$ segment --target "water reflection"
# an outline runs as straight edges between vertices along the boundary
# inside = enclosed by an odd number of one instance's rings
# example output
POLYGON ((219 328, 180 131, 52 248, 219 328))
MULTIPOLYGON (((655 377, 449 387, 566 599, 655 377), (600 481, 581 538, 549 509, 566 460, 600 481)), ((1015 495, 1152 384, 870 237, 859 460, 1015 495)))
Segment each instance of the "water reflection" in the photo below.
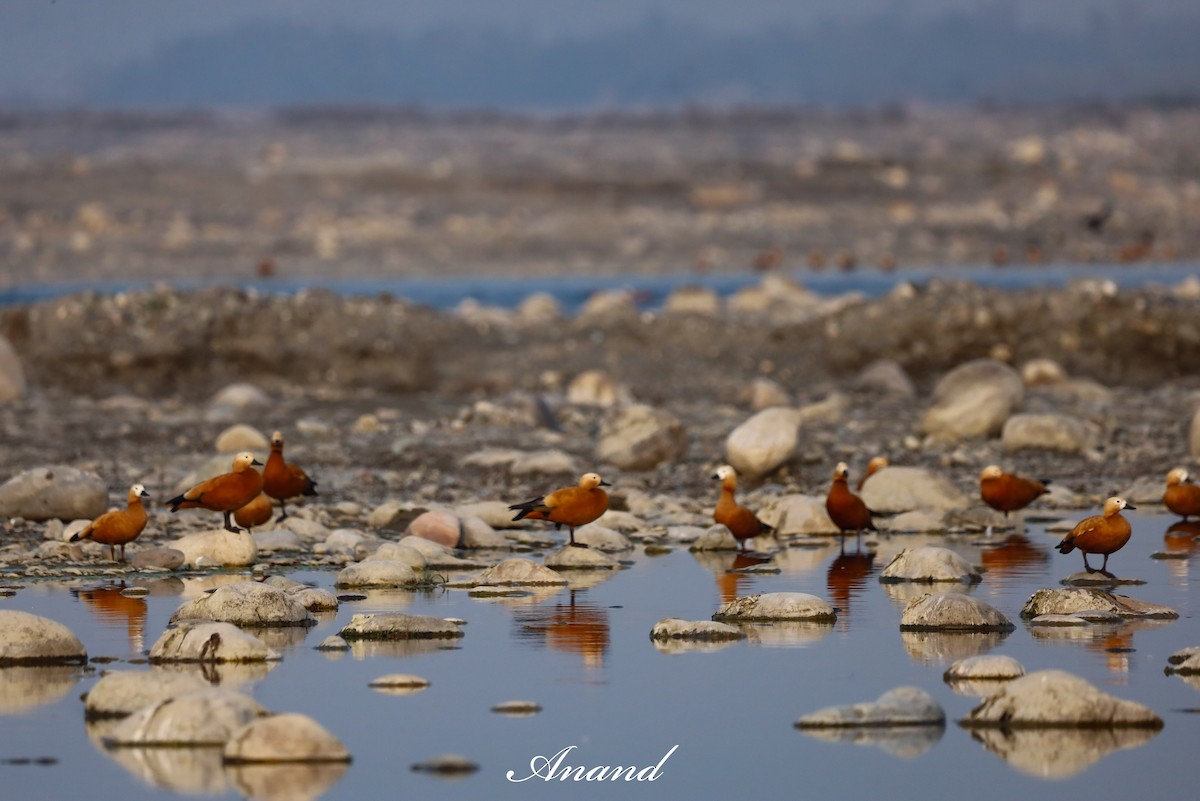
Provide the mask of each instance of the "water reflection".
POLYGON ((126 747, 105 749, 104 753, 126 770, 148 785, 177 792, 192 794, 216 795, 230 791, 230 783, 222 762, 222 747, 126 747))
POLYGON ((926 595, 950 592, 973 595, 982 583, 965 584, 954 582, 941 582, 937 583, 919 582, 881 582, 880 586, 883 592, 901 612, 913 600, 926 595))
POLYGON ((852 553, 846 553, 843 539, 843 546, 838 555, 831 562, 827 570, 826 583, 829 594, 829 601, 838 611, 838 628, 843 631, 848 627, 853 601, 864 593, 870 583, 870 578, 874 570, 875 552, 857 549, 852 553))
POLYGON ((114 628, 124 628, 127 633, 129 653, 140 656, 145 649, 145 621, 147 613, 147 601, 142 597, 129 597, 121 594, 127 587, 125 581, 100 587, 85 589, 72 589, 71 593, 85 604, 104 625, 114 628))
POLYGON ((80 666, 60 666, 12 666, 0 668, 0 715, 11 715, 22 714, 39 706, 57 701, 66 695, 77 683, 82 675, 80 666))
POLYGON ((934 725, 895 727, 848 727, 813 729, 801 729, 806 735, 824 741, 877 747, 894 756, 902 758, 916 758, 929 751, 941 740, 945 730, 944 724, 934 725))
POLYGON ((213 686, 220 686, 227 689, 236 689, 262 680, 273 670, 281 664, 280 660, 257 662, 173 662, 156 665, 155 669, 198 676, 213 686))
POLYGON ((1200 546, 1200 522, 1194 521, 1177 521, 1166 530, 1163 537, 1164 551, 1171 555, 1186 555, 1186 558, 1167 558, 1167 569, 1173 581, 1182 585, 1186 585, 1189 575, 1191 556, 1197 553, 1198 546, 1200 546))
POLYGON ((457 639, 426 638, 399 640, 350 640, 350 653, 357 662, 370 658, 404 658, 446 650, 458 650, 457 639))
POLYGON ((1008 631, 962 632, 910 631, 906 630, 899 632, 905 649, 913 660, 921 664, 936 665, 986 653, 1000 645, 1008 635, 1008 631))
POLYGON ((1076 775, 1116 750, 1137 748, 1146 744, 1157 734, 1157 730, 1141 728, 1093 729, 1028 729, 1006 730, 998 728, 971 729, 970 735, 988 750, 996 754, 1022 773, 1044 779, 1066 779, 1076 775))
POLYGON ((1103 660, 1108 670, 1123 677, 1129 672, 1131 665, 1130 654, 1135 651, 1134 636, 1138 632, 1151 630, 1172 624, 1171 620, 1148 620, 1132 620, 1116 623, 1101 623, 1078 626, 1038 626, 1026 625, 1027 629, 1036 641, 1049 644, 1058 643, 1064 644, 1081 643, 1086 651, 1103 660))
POLYGON ((727 603, 747 593, 748 588, 755 578, 754 574, 742 572, 733 572, 771 562, 773 557, 769 554, 746 552, 693 552, 694 559, 713 574, 721 603, 727 603))
POLYGON ((587 668, 598 669, 604 666, 604 658, 610 646, 609 612, 605 608, 577 599, 578 591, 572 588, 569 592, 569 601, 514 610, 514 618, 517 639, 548 646, 553 650, 578 654, 587 668))
POLYGON ((225 769, 232 788, 247 797, 264 801, 311 801, 321 796, 340 780, 348 768, 348 762, 323 762, 315 763, 245 765, 230 766, 225 769))
POLYGON ((992 576, 1015 577, 1027 577, 1041 574, 1049 560, 1049 554, 1047 550, 1036 545, 1027 538, 1024 533, 1010 534, 998 545, 984 548, 980 554, 980 562, 987 571, 990 580, 992 576))
POLYGON ((824 623, 808 621, 763 621, 765 622, 742 623, 737 624, 747 635, 747 642, 753 645, 772 647, 799 647, 811 645, 826 637, 834 628, 834 622, 824 623))

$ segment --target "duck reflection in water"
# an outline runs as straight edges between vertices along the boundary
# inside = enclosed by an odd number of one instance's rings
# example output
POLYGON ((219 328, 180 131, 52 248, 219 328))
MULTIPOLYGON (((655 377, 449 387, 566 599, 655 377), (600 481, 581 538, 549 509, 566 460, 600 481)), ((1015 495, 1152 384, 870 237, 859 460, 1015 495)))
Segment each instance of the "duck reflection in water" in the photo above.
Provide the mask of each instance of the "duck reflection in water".
POLYGON ((870 577, 874 569, 875 551, 862 550, 861 543, 857 543, 854 553, 847 553, 845 549, 845 538, 842 536, 840 553, 832 560, 827 571, 827 587, 831 603, 838 611, 837 624, 843 631, 848 624, 851 612, 851 601, 865 592, 868 586, 870 577))
POLYGON ((715 574, 716 582, 721 603, 727 603, 733 601, 745 594, 747 587, 755 577, 751 574, 739 571, 772 561, 773 556, 767 554, 752 552, 738 552, 729 564, 725 564, 723 559, 721 567, 715 574))
POLYGON ((121 593, 128 586, 123 582, 111 585, 88 589, 72 589, 72 594, 84 602, 87 607, 93 611, 102 624, 114 628, 125 627, 127 634, 131 654, 141 655, 144 650, 144 635, 147 604, 143 598, 126 596, 121 593))
POLYGON ((1048 551, 1039 547, 1022 534, 1010 534, 998 546, 985 548, 981 553, 981 563, 987 570, 989 575, 996 575, 1013 577, 1033 575, 1041 572, 1049 557, 1048 551))
POLYGON ((604 658, 610 646, 610 629, 607 609, 576 599, 577 590, 570 590, 570 600, 566 603, 547 604, 529 608, 518 608, 513 615, 519 639, 547 646, 553 650, 581 655, 585 668, 603 668, 604 658))

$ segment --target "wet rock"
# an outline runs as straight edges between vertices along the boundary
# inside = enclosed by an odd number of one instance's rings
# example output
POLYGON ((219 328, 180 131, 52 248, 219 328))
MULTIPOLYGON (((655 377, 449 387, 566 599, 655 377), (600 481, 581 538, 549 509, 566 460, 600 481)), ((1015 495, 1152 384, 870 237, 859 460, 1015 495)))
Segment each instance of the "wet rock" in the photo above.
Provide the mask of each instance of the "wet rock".
POLYGON ((368 686, 374 688, 425 688, 431 685, 429 680, 417 675, 409 674, 394 673, 379 677, 369 682, 368 686))
POLYGON ((351 646, 345 639, 338 635, 330 635, 324 639, 321 643, 316 646, 316 650, 325 651, 343 651, 350 650, 351 646))
POLYGON ((1019 374, 1010 366, 992 359, 978 359, 961 365, 948 373, 939 381, 934 390, 932 404, 920 421, 920 431, 939 439, 954 441, 969 438, 993 436, 999 433, 1005 421, 1021 404, 1024 394, 1024 384, 1019 374))
POLYGON ((1027 449, 1046 449, 1069 453, 1087 453, 1093 451, 1099 443, 1100 431, 1094 423, 1061 414, 1017 414, 1010 417, 1003 425, 1001 439, 1003 448, 1008 451, 1027 449))
POLYGON ((254 581, 244 581, 219 587, 214 592, 181 605, 171 618, 172 624, 187 620, 205 620, 231 623, 241 627, 279 627, 315 625, 315 620, 308 610, 281 589, 254 581))
POLYGON ((880 575, 880 582, 922 582, 926 583, 945 582, 975 583, 981 581, 981 576, 970 563, 952 550, 933 546, 923 546, 915 548, 901 550, 884 569, 880 575))
POLYGON ((1016 627, 1008 618, 987 603, 960 593, 941 593, 921 596, 912 600, 902 612, 900 628, 904 630, 973 631, 1010 631, 1016 627))
POLYGON ((966 509, 971 502, 967 495, 945 476, 924 468, 905 466, 891 466, 873 475, 863 488, 861 494, 863 501, 872 511, 888 514, 922 509, 949 510, 966 509))
POLYGON ((836 618, 836 613, 830 605, 818 597, 809 594, 796 592, 774 592, 741 597, 722 605, 713 616, 713 620, 722 621, 799 620, 819 622, 833 622, 836 618))
POLYGON ((407 536, 418 537, 439 544, 446 548, 457 548, 461 538, 461 523, 459 519, 454 513, 444 510, 431 510, 420 515, 409 524, 405 532, 407 536))
POLYGON ((598 460, 625 470, 650 470, 662 463, 680 460, 687 453, 688 437, 682 423, 671 413, 643 404, 633 404, 624 407, 615 417, 606 418, 601 427, 596 453, 598 460))
POLYGON ((286 590, 290 597, 311 612, 335 611, 340 607, 336 596, 327 590, 313 587, 303 586, 286 590))
POLYGON ((787 407, 773 407, 757 413, 734 429, 729 435, 725 444, 726 460, 742 475, 748 477, 760 477, 772 472, 793 458, 799 439, 800 416, 798 410, 787 407))
POLYGON ((479 577, 479 583, 484 584, 506 586, 564 585, 568 582, 554 570, 525 558, 511 558, 484 570, 479 577))
POLYGON ((688 621, 678 618, 667 618, 657 622, 653 627, 649 637, 653 640, 684 640, 717 641, 743 639, 747 636, 744 631, 735 626, 715 621, 688 621))
POLYGON ((271 447, 268 440, 260 431, 246 424, 236 424, 227 428, 219 434, 215 442, 216 452, 223 454, 231 454, 246 451, 250 451, 260 455, 271 447))
POLYGON ((618 532, 597 523, 590 523, 577 529, 575 533, 576 541, 585 544, 590 548, 608 553, 613 553, 631 550, 633 545, 628 538, 618 532))
POLYGON ((568 545, 550 553, 546 556, 543 562, 545 566, 554 570, 581 570, 600 569, 609 570, 618 568, 618 564, 608 556, 596 549, 573 547, 568 545))
POLYGON ((476 516, 460 516, 462 523, 462 533, 459 547, 466 549, 508 549, 511 545, 507 539, 481 518, 476 516))
POLYGON ((716 524, 711 526, 692 542, 689 548, 690 551, 728 551, 737 550, 739 546, 729 529, 724 524, 716 524))
POLYGON ((108 494, 105 482, 95 474, 65 465, 50 465, 22 471, 0 486, 0 518, 21 517, 29 521, 93 519, 106 512, 108 507, 108 494))
POLYGON ((768 378, 759 376, 755 378, 746 392, 747 402, 751 409, 758 411, 775 407, 789 407, 792 403, 792 399, 788 392, 778 383, 768 378))
POLYGON ((541 712, 543 707, 535 702, 522 700, 514 700, 499 703, 490 708, 493 713, 516 717, 530 716, 541 712))
POLYGON ((1025 669, 1018 661, 1011 657, 1002 655, 979 655, 955 661, 943 674, 943 679, 947 682, 970 680, 1011 680, 1025 675, 1025 669))
POLYGON ((1168 667, 1164 670, 1167 674, 1194 675, 1200 674, 1200 648, 1191 647, 1174 653, 1168 659, 1168 667))
POLYGON ((135 568, 143 570, 158 570, 173 571, 179 568, 184 564, 186 557, 184 552, 174 548, 159 547, 139 550, 130 554, 130 564, 135 568))
POLYGON ((1048 727, 1141 727, 1155 729, 1161 728, 1162 720, 1149 708, 1134 702, 1122 700, 1101 691, 1082 678, 1060 670, 1045 670, 1032 673, 1007 683, 987 698, 959 723, 965 727, 1043 728, 1048 727))
POLYGON ((463 756, 454 754, 445 754, 412 765, 410 769, 416 772, 437 774, 450 776, 470 774, 478 770, 480 766, 463 756))
POLYGON ((257 638, 243 631, 231 623, 220 622, 184 621, 175 628, 166 630, 150 649, 149 659, 152 664, 174 662, 256 662, 281 660, 282 656, 257 638))
POLYGON ((345 640, 396 640, 419 639, 449 639, 462 637, 464 633, 460 627, 443 619, 431 616, 413 615, 398 613, 378 613, 376 614, 354 614, 350 621, 339 633, 345 640))
POLYGON ((183 553, 185 566, 192 569, 212 567, 249 566, 257 560, 257 549, 253 536, 246 532, 231 532, 222 528, 188 534, 170 543, 170 547, 183 553))
POLYGON ((1088 621, 1075 615, 1047 614, 1037 616, 1028 621, 1030 626, 1049 627, 1082 627, 1088 625, 1088 621))
POLYGON ((257 530, 251 533, 257 553, 294 552, 307 551, 308 547, 295 532, 283 529, 257 530))
POLYGON ((0 610, 0 666, 19 665, 86 664, 87 653, 81 641, 69 628, 51 619, 16 610, 0 610))
POLYGON ((191 746, 224 744, 232 734, 248 722, 267 714, 266 710, 251 698, 240 693, 219 689, 211 689, 171 697, 141 708, 112 730, 105 744, 120 746, 191 746))
POLYGON ((630 402, 632 398, 627 388, 621 386, 606 372, 599 370, 587 370, 576 376, 570 383, 567 390, 567 403, 578 405, 608 407, 630 402))
POLYGON ((812 728, 911 726, 942 726, 945 722, 945 713, 933 697, 925 691, 915 687, 899 687, 884 693, 876 701, 844 706, 831 706, 803 716, 794 723, 795 727, 803 729, 812 728))
POLYGON ((0 335, 0 403, 10 403, 20 400, 25 396, 27 385, 24 371, 20 360, 8 340, 0 335))
POLYGON ((1166 606, 1145 602, 1097 589, 1078 587, 1079 588, 1042 589, 1033 593, 1020 612, 1021 618, 1031 618, 1048 614, 1069 615, 1090 610, 1101 610, 1119 615, 1123 618, 1144 618, 1173 619, 1178 617, 1178 613, 1166 606))
POLYGON ((914 398, 917 390, 911 379, 899 363, 891 359, 879 359, 861 370, 855 381, 856 386, 871 393, 900 398, 914 398))
POLYGON ((335 584, 338 588, 367 587, 397 587, 412 586, 418 582, 418 576, 411 566, 403 561, 373 559, 349 565, 338 573, 335 584))
POLYGON ((774 527, 778 536, 804 536, 838 534, 840 531, 830 518, 826 509, 824 497, 790 494, 769 501, 763 506, 758 515, 762 521, 774 527))
POLYGON ((231 734, 222 752, 225 763, 336 762, 348 762, 352 757, 343 744, 312 718, 299 713, 284 713, 251 721, 231 734))
POLYGON ((418 550, 410 546, 392 542, 383 542, 365 561, 381 560, 402 562, 408 565, 415 571, 425 569, 427 565, 426 557, 418 550))
POLYGON ((125 717, 147 706, 176 696, 208 690, 211 686, 197 675, 164 670, 146 671, 114 671, 106 673, 85 695, 85 716, 89 719, 117 717, 125 717))
POLYGON ((1178 665, 1188 661, 1197 656, 1200 656, 1200 646, 1194 646, 1181 649, 1168 657, 1168 663, 1174 665, 1178 665))

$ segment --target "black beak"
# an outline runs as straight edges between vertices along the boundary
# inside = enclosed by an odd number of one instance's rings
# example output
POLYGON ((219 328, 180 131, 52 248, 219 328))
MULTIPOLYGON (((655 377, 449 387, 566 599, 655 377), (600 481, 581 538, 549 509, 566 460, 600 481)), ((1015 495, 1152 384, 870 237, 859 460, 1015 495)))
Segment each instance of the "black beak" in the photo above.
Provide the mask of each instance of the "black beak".
POLYGON ((1126 503, 1124 508, 1130 510, 1136 510, 1137 507, 1134 506, 1128 503, 1126 503))
POLYGON ((259 461, 256 458, 252 460, 251 465, 254 466, 261 466, 264 464, 263 463, 259 461))
POLYGON ((601 486, 609 487, 613 485, 612 484, 606 481, 601 480, 600 485, 601 486))
POLYGON ((719 475, 714 473, 710 478, 715 480, 720 478, 720 476, 719 475))
POLYGON ((144 490, 140 492, 140 497, 145 498, 149 498, 150 496, 148 492, 144 490))

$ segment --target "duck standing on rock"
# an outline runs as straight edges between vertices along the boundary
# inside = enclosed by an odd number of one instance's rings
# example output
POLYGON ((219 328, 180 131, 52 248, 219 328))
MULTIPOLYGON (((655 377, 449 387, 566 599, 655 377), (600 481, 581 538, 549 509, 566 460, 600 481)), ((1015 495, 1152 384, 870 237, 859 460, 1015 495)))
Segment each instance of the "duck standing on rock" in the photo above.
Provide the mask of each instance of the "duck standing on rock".
POLYGON ((1200 486, 1191 482, 1188 471, 1183 468, 1174 468, 1167 474, 1167 485, 1163 497, 1163 501, 1168 510, 1181 516, 1185 522, 1189 516, 1200 516, 1200 486))
POLYGON ((126 509, 111 511, 99 516, 83 529, 70 538, 71 542, 87 539, 109 546, 111 558, 116 561, 116 546, 120 546, 120 561, 125 562, 125 545, 138 537, 146 526, 147 516, 142 499, 150 497, 142 484, 134 484, 128 492, 126 509))
POLYGON ((848 486, 849 469, 845 462, 838 462, 833 475, 833 481, 826 499, 826 509, 829 517, 843 535, 852 530, 858 537, 863 529, 876 530, 871 518, 871 513, 860 497, 851 492, 848 486))
POLYGON ((316 496, 316 482, 309 478, 299 466, 285 462, 283 455, 284 440, 280 431, 274 431, 271 440, 271 452, 267 460, 263 473, 263 492, 280 503, 281 512, 276 522, 281 522, 288 516, 286 510, 286 500, 302 496, 316 496))
POLYGON ((1109 556, 1123 547, 1129 540, 1132 532, 1129 522, 1119 513, 1125 509, 1137 509, 1120 497, 1111 497, 1105 501, 1102 515, 1088 517, 1076 525, 1056 547, 1059 552, 1065 554, 1075 549, 1080 550, 1083 555, 1085 570, 1089 573, 1098 572, 1109 578, 1116 577, 1106 569, 1109 556), (1087 555, 1091 553, 1103 554, 1104 559, 1101 568, 1095 569, 1088 564, 1087 555))
POLYGON ((774 528, 763 522, 749 509, 738 504, 734 496, 737 485, 737 473, 731 465, 722 465, 715 472, 711 478, 721 481, 721 494, 713 515, 715 522, 726 526, 735 538, 741 551, 745 553, 745 545, 747 540, 760 535, 774 533, 774 528))
POLYGON ((569 545, 576 547, 589 547, 585 544, 574 542, 574 529, 597 520, 608 509, 608 495, 601 487, 612 486, 602 480, 595 472, 583 474, 577 486, 558 489, 545 496, 540 496, 508 507, 518 512, 513 521, 529 518, 554 522, 557 530, 564 525, 568 526, 570 534, 569 545))
POLYGON ((189 508, 201 508, 224 513, 224 529, 236 533, 242 531, 233 525, 230 518, 232 513, 254 500, 263 488, 263 478, 254 467, 263 465, 249 452, 241 452, 233 459, 232 472, 220 475, 202 482, 167 502, 171 512, 189 508))

